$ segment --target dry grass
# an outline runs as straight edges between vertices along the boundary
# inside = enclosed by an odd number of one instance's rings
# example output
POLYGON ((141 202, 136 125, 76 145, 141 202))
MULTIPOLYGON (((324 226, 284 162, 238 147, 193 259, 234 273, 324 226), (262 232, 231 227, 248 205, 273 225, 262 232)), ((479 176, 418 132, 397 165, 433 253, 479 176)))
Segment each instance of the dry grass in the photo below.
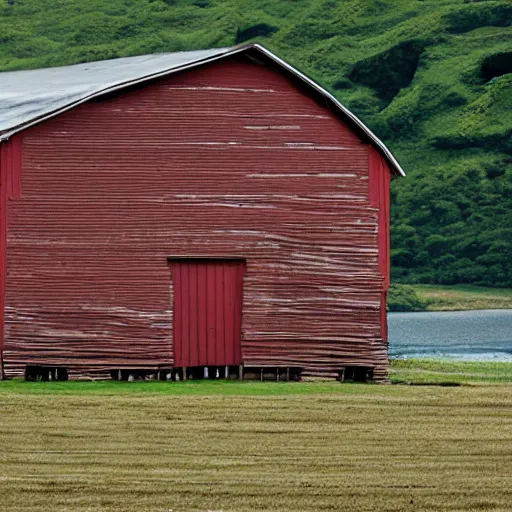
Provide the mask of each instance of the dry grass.
POLYGON ((403 360, 390 360, 390 379, 393 383, 450 385, 448 384, 490 384, 505 383, 512 384, 512 362, 468 361, 459 361, 447 358, 420 358, 403 360))
POLYGON ((509 510, 512 502, 512 389, 511 385, 451 388, 333 384, 330 391, 324 384, 316 394, 314 385, 309 385, 308 393, 277 396, 177 395, 146 393, 121 394, 115 391, 105 394, 18 393, 12 388, 0 393, 1 414, 0 433, 0 509, 7 511, 210 511, 284 511, 351 510, 356 511, 509 510))
POLYGON ((446 311, 469 310, 494 309, 512 309, 512 289, 508 288, 492 288, 467 285, 446 286, 434 285, 412 285, 420 299, 428 304, 427 311, 446 311))

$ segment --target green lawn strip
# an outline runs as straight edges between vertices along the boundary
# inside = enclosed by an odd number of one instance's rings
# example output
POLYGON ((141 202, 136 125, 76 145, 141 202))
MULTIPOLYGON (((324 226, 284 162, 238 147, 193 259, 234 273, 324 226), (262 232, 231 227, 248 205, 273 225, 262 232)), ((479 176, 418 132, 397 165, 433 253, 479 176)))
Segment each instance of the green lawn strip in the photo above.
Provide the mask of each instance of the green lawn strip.
MULTIPOLYGON (((293 395, 328 394, 332 393, 355 394, 381 393, 384 387, 370 384, 342 383, 329 381, 290 383, 281 382, 229 381, 222 380, 212 381, 204 380, 181 382, 162 382, 148 381, 122 382, 106 380, 55 382, 25 382, 19 378, 7 381, 0 382, 0 393, 86 395, 119 395, 142 394, 172 395, 176 396, 185 395, 270 396, 293 395)), ((512 363, 502 362, 461 362, 442 359, 411 359, 409 360, 392 360, 390 364, 390 382, 398 384, 468 384, 475 383, 486 384, 512 383, 512 363)))
POLYGON ((166 382, 144 381, 128 382, 108 381, 27 382, 20 379, 14 379, 7 381, 0 382, 0 393, 45 394, 84 395, 88 394, 101 395, 148 394, 175 395, 248 395, 262 396, 323 394, 334 393, 367 393, 372 385, 348 383, 344 386, 335 381, 321 382, 297 382, 289 383, 242 381, 244 382, 222 380, 212 381, 204 380, 181 382, 166 382))

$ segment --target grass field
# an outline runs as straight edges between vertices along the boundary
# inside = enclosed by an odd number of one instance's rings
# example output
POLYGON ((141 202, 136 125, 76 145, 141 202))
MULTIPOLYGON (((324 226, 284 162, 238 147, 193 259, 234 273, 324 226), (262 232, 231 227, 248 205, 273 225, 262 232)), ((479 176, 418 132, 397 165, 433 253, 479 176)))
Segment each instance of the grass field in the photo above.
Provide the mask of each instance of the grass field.
POLYGON ((445 311, 466 310, 489 309, 512 309, 512 289, 508 288, 503 289, 466 285, 445 286, 431 285, 411 285, 420 299, 427 304, 426 310, 431 311, 445 311))
POLYGON ((460 361, 439 358, 435 359, 424 359, 392 360, 390 366, 390 381, 396 384, 411 384, 416 385, 433 384, 440 385, 483 384, 512 383, 512 362, 494 362, 460 361))
MULTIPOLYGON (((107 382, 29 383, 14 381, 0 383, 0 509, 7 511, 249 511, 339 511, 511 510, 512 492, 512 384, 492 384, 492 378, 483 385, 468 385, 452 388, 433 386, 387 386, 329 383, 253 383, 249 382, 123 383, 107 382)), ((476 369, 489 375, 507 371, 489 367, 476 369)), ((452 372, 453 368, 430 367, 436 371, 452 372)))
POLYGON ((395 312, 400 311, 404 312, 419 311, 453 311, 495 309, 512 309, 512 288, 495 288, 467 285, 435 285, 421 284, 407 285, 394 283, 391 287, 388 297, 388 310, 395 312))

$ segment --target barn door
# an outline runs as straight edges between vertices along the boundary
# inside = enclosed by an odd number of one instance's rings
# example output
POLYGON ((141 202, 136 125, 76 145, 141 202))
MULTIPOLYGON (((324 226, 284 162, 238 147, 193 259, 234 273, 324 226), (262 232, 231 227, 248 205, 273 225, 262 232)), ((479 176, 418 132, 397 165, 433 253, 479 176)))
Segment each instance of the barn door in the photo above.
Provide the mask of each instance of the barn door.
POLYGON ((219 366, 241 365, 241 325, 242 303, 242 285, 245 263, 238 260, 171 260, 171 268, 174 291, 174 327, 173 331, 175 367, 219 366))

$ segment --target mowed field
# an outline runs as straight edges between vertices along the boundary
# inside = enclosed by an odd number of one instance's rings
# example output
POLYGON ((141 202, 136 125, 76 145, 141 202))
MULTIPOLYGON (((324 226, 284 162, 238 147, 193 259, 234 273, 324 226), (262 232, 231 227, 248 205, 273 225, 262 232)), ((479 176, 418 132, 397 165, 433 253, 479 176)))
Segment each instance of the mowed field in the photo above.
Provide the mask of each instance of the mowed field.
POLYGON ((512 507, 512 385, 487 383, 457 387, 318 383, 231 383, 227 382, 147 383, 42 383, 0 382, 0 511, 225 511, 442 511, 477 510, 509 511, 512 507))

